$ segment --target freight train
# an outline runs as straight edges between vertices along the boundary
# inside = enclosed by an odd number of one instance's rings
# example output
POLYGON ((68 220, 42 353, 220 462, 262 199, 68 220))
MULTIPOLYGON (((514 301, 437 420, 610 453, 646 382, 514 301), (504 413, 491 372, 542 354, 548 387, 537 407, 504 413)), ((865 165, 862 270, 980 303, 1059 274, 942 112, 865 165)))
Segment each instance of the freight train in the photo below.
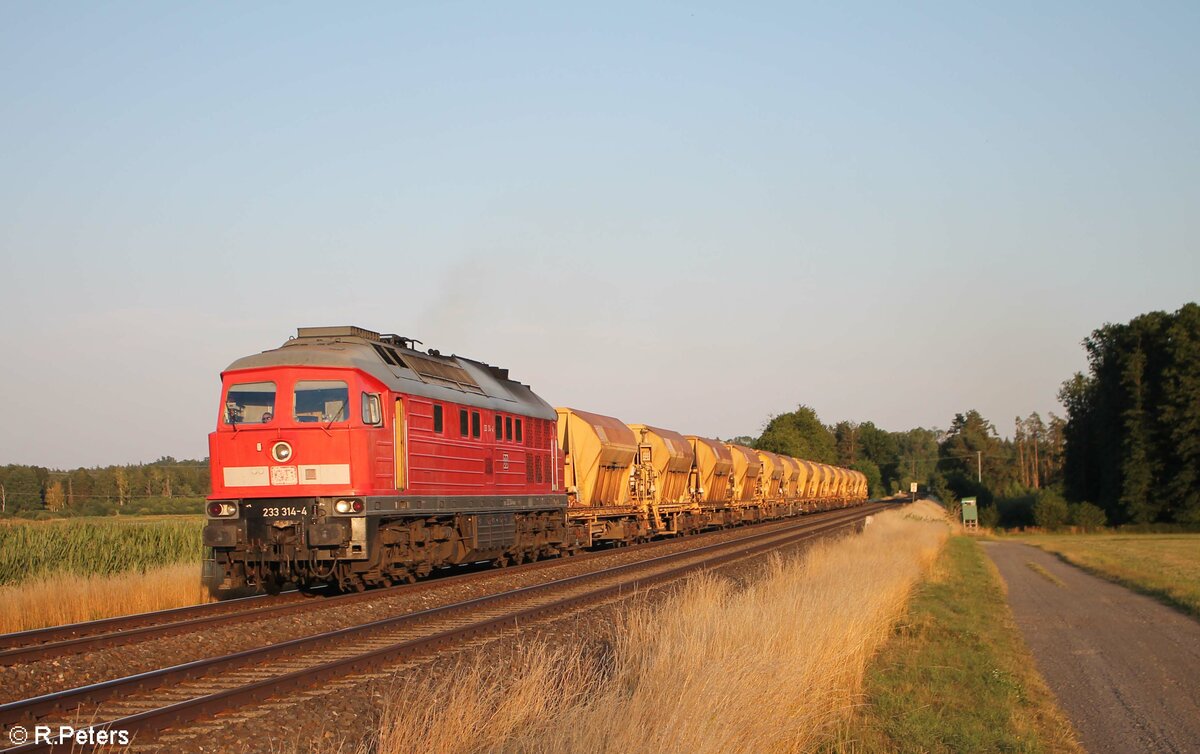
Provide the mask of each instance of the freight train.
POLYGON ((615 546, 856 504, 867 498, 866 478, 859 472, 569 408, 554 408, 503 369, 464 357, 417 349, 418 341, 354 327, 305 327, 280 347, 237 360, 223 372, 217 429, 209 435, 212 493, 207 502, 205 582, 218 598, 256 587, 273 593, 289 582, 304 590, 329 583, 345 591, 412 581, 444 566, 485 561, 504 566, 603 546, 615 546))

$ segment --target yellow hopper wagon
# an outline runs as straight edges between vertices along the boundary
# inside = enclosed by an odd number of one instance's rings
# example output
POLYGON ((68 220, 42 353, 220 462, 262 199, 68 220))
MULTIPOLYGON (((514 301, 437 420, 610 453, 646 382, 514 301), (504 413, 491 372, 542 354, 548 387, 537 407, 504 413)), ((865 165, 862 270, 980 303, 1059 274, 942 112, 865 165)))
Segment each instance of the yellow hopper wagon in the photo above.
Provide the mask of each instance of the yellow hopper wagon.
POLYGON ((788 515, 800 512, 798 488, 801 468, 798 460, 789 456, 781 456, 785 469, 783 483, 783 494, 788 510, 788 515))
POLYGON ((763 517, 758 501, 758 478, 762 471, 762 463, 755 451, 742 445, 727 443, 733 459, 733 472, 732 476, 733 498, 731 505, 739 522, 759 521, 763 517))
POLYGON ((785 505, 784 486, 785 466, 782 456, 769 451, 757 450, 756 453, 762 466, 762 470, 758 476, 759 481, 758 500, 765 517, 773 518, 786 514, 784 510, 785 505))
POLYGON ((723 525, 731 525, 739 520, 732 514, 729 506, 733 497, 733 457, 729 446, 717 440, 691 435, 686 437, 694 452, 694 463, 690 479, 690 493, 701 509, 707 513, 710 520, 718 521, 723 525))
POLYGON ((638 453, 630 482, 631 498, 634 503, 648 507, 652 533, 677 535, 695 532, 708 527, 711 523, 691 494, 689 482, 694 465, 695 451, 689 440, 680 433, 642 424, 631 424, 630 427, 638 441, 638 453))
POLYGON ((650 535, 649 513, 645 506, 631 501, 630 480, 638 449, 638 441, 633 431, 619 419, 570 408, 557 408, 559 446, 563 459, 564 482, 568 497, 568 516, 574 523, 583 525, 587 535, 582 537, 585 546, 605 541, 637 541, 650 535))

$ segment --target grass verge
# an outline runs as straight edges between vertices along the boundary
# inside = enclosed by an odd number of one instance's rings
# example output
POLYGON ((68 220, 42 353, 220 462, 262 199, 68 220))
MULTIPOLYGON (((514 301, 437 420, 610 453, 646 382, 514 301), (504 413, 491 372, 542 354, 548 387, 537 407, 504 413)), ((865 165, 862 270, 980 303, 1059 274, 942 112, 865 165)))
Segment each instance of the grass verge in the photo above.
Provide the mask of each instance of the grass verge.
POLYGON ((1008 610, 1003 583, 977 542, 966 536, 952 537, 928 580, 914 593, 906 617, 868 671, 865 687, 865 703, 832 751, 843 752, 1082 752, 1071 727, 1038 673, 1008 610))
POLYGON ((1018 538, 1055 554, 1067 562, 1082 568, 1093 574, 1156 598, 1195 617, 1200 618, 1200 534, 1077 534, 1073 535, 1029 535, 1018 538))

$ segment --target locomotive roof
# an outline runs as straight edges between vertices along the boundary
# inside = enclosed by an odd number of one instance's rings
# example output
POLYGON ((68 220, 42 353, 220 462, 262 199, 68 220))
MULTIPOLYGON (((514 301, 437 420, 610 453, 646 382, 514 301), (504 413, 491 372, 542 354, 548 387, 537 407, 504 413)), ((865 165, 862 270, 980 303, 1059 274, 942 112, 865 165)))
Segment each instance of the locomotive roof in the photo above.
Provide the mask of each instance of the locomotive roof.
POLYGON ((234 361, 225 371, 265 368, 276 366, 302 366, 348 368, 365 372, 396 392, 545 419, 556 419, 556 411, 528 386, 508 378, 508 370, 455 355, 445 356, 432 349, 424 353, 412 347, 417 341, 393 335, 383 335, 357 327, 298 328, 297 337, 291 338, 280 347, 234 361))

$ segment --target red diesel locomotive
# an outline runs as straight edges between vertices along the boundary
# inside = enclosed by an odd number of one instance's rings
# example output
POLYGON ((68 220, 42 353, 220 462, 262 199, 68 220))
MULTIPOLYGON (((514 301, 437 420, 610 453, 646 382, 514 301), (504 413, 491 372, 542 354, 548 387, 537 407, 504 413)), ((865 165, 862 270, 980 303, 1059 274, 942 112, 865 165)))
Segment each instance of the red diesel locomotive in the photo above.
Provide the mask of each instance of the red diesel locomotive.
POLYGON ((217 429, 209 437, 212 488, 203 540, 213 553, 206 565, 206 580, 216 594, 252 585, 274 592, 286 581, 307 587, 328 581, 352 589, 414 580, 440 566, 477 561, 521 562, 576 549, 581 543, 567 520, 554 409, 525 385, 510 379, 506 370, 461 357, 415 350, 416 340, 349 327, 302 328, 281 347, 235 361, 222 374, 222 400, 217 429))

